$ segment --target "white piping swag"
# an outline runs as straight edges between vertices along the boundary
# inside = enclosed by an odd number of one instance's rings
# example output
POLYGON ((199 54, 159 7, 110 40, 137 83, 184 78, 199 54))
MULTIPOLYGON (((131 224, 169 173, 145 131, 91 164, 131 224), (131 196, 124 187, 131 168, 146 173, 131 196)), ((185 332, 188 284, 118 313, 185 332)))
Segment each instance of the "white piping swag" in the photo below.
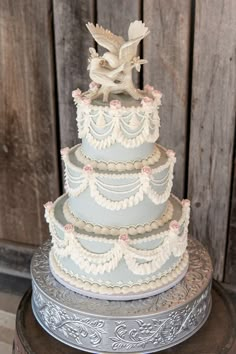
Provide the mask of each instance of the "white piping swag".
POLYGON ((160 99, 154 99, 149 106, 141 107, 122 107, 117 109, 111 110, 109 106, 96 106, 92 104, 87 104, 78 98, 75 101, 77 108, 77 118, 78 134, 79 138, 86 138, 89 143, 95 148, 100 150, 103 149, 108 148, 115 143, 119 143, 126 148, 134 148, 148 142, 155 142, 159 136, 160 120, 159 113, 160 99))
POLYGON ((141 171, 130 174, 122 174, 102 173, 94 171, 92 165, 86 165, 83 169, 70 162, 69 153, 63 155, 63 159, 65 163, 65 186, 66 190, 70 196, 78 196, 88 188, 89 188, 91 196, 98 205, 110 210, 119 210, 128 208, 136 205, 143 201, 145 195, 156 205, 164 203, 169 198, 173 183, 173 171, 176 160, 175 156, 169 156, 165 164, 152 169, 144 167, 141 171), (112 180, 117 181, 117 179, 125 179, 130 180, 130 182, 118 185, 116 183, 112 184, 112 180), (119 200, 112 200, 107 197, 105 193, 112 194, 114 199, 119 195, 119 200), (155 187, 165 187, 165 190, 161 193, 156 192, 155 187), (166 170, 167 171, 165 176, 161 178, 156 177, 156 175, 166 170), (109 182, 102 181, 104 178, 109 180, 109 182), (120 200, 122 194, 125 196, 120 200), (72 173, 76 171, 76 176, 72 173), (148 173, 145 172, 149 169, 148 173))
POLYGON ((181 273, 187 268, 189 259, 187 250, 179 261, 178 260, 164 271, 164 272, 156 276, 147 276, 144 280, 136 282, 130 281, 129 284, 119 281, 116 283, 112 283, 108 281, 105 282, 97 276, 93 277, 92 276, 88 277, 83 275, 80 276, 64 268, 59 259, 55 257, 53 252, 51 250, 50 255, 50 264, 53 270, 63 280, 71 285, 87 291, 95 292, 99 294, 106 294, 111 295, 133 293, 140 293, 148 291, 155 290, 162 287, 172 281, 178 278, 181 273))
MULTIPOLYGON (((121 236, 109 242, 111 246, 109 250, 103 253, 96 254, 87 249, 81 244, 80 239, 83 239, 83 235, 75 232, 74 228, 71 224, 64 227, 64 239, 58 236, 55 226, 54 208, 46 209, 46 218, 49 223, 49 229, 52 237, 53 247, 53 251, 56 256, 65 257, 69 257, 83 270, 87 273, 92 275, 108 273, 117 268, 121 260, 124 260, 128 268, 132 273, 142 275, 154 273, 164 265, 171 255, 178 257, 182 256, 186 250, 187 244, 188 229, 190 210, 189 203, 182 202, 182 214, 179 222, 174 222, 175 227, 177 223, 178 228, 172 228, 173 221, 169 226, 169 229, 158 234, 152 235, 142 240, 142 242, 159 239, 162 239, 161 244, 154 249, 144 250, 135 248, 136 240, 129 239, 128 234, 125 239, 121 236)), ((106 244, 106 239, 102 241, 106 244)))

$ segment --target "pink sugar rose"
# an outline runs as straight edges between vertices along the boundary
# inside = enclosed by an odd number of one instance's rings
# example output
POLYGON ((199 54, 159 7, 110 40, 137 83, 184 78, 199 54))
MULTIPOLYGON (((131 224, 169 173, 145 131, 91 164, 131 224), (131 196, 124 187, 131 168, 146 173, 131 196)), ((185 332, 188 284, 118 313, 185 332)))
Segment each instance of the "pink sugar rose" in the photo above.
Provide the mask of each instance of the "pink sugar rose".
POLYGON ((128 234, 122 234, 119 236, 119 240, 126 242, 128 242, 129 239, 128 234))
POLYGON ((67 232, 69 232, 69 233, 74 231, 74 226, 71 224, 67 224, 64 226, 64 230, 67 232))
POLYGON ((171 158, 175 157, 175 152, 174 151, 169 149, 169 150, 166 151, 166 155, 171 158))
POLYGON ((162 97, 162 93, 158 90, 153 90, 152 92, 152 96, 155 98, 161 98, 162 97))
POLYGON ((48 202, 44 204, 44 208, 48 210, 52 209, 53 205, 53 202, 52 201, 48 201, 48 202))
POLYGON ((97 89, 101 86, 100 85, 93 81, 89 84, 89 87, 92 91, 93 89, 97 89))
POLYGON ((82 98, 82 102, 86 105, 90 105, 91 103, 91 99, 84 96, 82 98))
POLYGON ((152 170, 149 166, 145 166, 142 168, 142 172, 147 175, 151 175, 152 174, 152 170))
POLYGON ((66 148, 62 148, 60 151, 61 155, 64 156, 68 154, 70 150, 68 147, 64 147, 66 148))
POLYGON ((88 164, 89 165, 85 165, 83 168, 83 170, 87 173, 92 173, 93 171, 93 167, 92 166, 88 164))
POLYGON ((184 206, 189 207, 190 205, 190 200, 186 199, 183 199, 181 203, 183 207, 184 206))
POLYGON ((152 104, 153 103, 153 99, 146 96, 142 99, 141 103, 143 107, 144 106, 148 106, 152 104))
POLYGON ((154 91, 154 87, 148 84, 147 83, 144 87, 144 89, 146 92, 150 92, 154 91))
POLYGON ((174 220, 170 222, 169 226, 170 230, 177 232, 179 231, 180 225, 176 220, 174 220))
POLYGON ((110 101, 110 108, 114 109, 118 109, 121 108, 121 102, 118 100, 114 100, 110 101))
POLYGON ((77 98, 81 96, 82 93, 80 89, 78 87, 76 90, 72 91, 72 96, 73 98, 77 98))

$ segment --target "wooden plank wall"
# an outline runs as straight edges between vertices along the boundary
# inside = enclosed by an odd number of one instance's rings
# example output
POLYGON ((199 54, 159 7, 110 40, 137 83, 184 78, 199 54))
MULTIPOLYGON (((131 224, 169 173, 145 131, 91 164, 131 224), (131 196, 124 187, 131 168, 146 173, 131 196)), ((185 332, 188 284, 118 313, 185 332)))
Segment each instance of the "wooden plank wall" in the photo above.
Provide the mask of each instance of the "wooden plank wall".
POLYGON ((226 255, 226 259, 225 276, 224 281, 230 284, 232 284, 236 285, 236 231, 236 146, 235 144, 234 151, 234 163, 233 167, 234 171, 233 182, 233 190, 231 204, 231 209, 229 226, 228 243, 227 251, 226 255))
POLYGON ((88 50, 94 43, 85 26, 88 21, 96 22, 122 35, 126 35, 129 22, 135 19, 143 19, 152 32, 140 46, 140 55, 148 59, 149 64, 145 65, 140 76, 134 78, 141 86, 149 82, 163 92, 163 105, 160 112, 162 122, 160 143, 176 151, 177 161, 175 172, 174 191, 179 197, 189 197, 192 201, 191 233, 208 247, 214 264, 216 278, 236 285, 236 237, 236 174, 232 180, 233 152, 235 131, 236 43, 236 4, 234 0, 216 0, 213 7, 211 0, 137 0, 133 1, 119 0, 46 0, 39 2, 35 0, 19 1, 13 5, 13 0, 3 0, 0 5, 0 80, 5 83, 0 88, 1 119, 5 122, 0 132, 3 143, 0 155, 4 164, 4 173, 1 177, 1 191, 4 201, 0 207, 0 217, 3 221, 10 216, 10 225, 3 225, 0 237, 29 244, 40 244, 47 234, 41 206, 45 200, 55 198, 59 191, 60 176, 59 147, 72 146, 78 142, 75 118, 75 111, 70 92, 76 88, 86 89, 90 80, 86 69, 88 50), (8 188, 15 190, 14 196, 9 199, 8 188), (18 222, 20 226, 14 234, 13 227, 18 222), (18 61, 9 60, 17 55, 18 61))
POLYGON ((95 18, 94 9, 94 0, 53 0, 54 16, 55 47, 55 51, 57 70, 57 83, 58 103, 59 115, 60 137, 60 147, 72 146, 78 143, 78 138, 76 122, 76 110, 72 99, 71 92, 78 87, 82 90, 86 90, 89 76, 87 72, 88 60, 88 48, 94 45, 92 38, 84 25, 88 22, 94 22, 95 18))
POLYGON ((55 73, 52 34, 52 9, 50 0, 40 1, 24 1, 4 0, 0 2, 0 142, 1 146, 0 151, 0 193, 1 197, 0 208, 0 239, 34 245, 38 245, 48 237, 47 228, 43 217, 44 211, 43 204, 47 201, 54 198, 59 194, 58 181, 58 166, 56 138, 55 89, 54 79, 55 73))
POLYGON ((144 41, 144 57, 148 59, 149 63, 144 66, 144 84, 149 83, 156 87, 163 93, 162 106, 160 110, 161 122, 160 139, 157 141, 176 151, 177 162, 175 168, 175 181, 173 191, 178 197, 182 198, 184 194, 187 133, 187 120, 189 92, 188 93, 189 83, 190 33, 191 15, 191 2, 188 0, 159 1, 153 0, 145 0, 143 12, 145 22, 152 32, 144 41))
POLYGON ((214 265, 214 274, 217 279, 222 280, 224 275, 225 252, 226 246, 231 187, 232 162, 235 120, 235 103, 236 73, 235 69, 236 5, 235 0, 218 1, 218 6, 212 6, 212 1, 196 1, 194 35, 194 46, 192 90, 190 146, 189 155, 188 195, 192 201, 192 218, 191 229, 194 236, 202 241, 209 249, 214 265))

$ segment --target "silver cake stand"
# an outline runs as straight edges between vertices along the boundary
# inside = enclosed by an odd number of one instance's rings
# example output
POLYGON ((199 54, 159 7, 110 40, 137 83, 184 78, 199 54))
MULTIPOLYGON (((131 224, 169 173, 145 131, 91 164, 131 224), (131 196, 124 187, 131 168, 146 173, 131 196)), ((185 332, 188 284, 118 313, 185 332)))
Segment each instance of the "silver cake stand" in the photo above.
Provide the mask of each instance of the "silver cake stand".
POLYGON ((122 301, 113 301, 90 298, 73 292, 62 285, 52 276, 49 266, 49 251, 51 246, 49 242, 45 243, 34 255, 31 266, 33 288, 32 303, 33 312, 40 325, 51 335, 62 342, 78 349, 93 353, 153 353, 173 346, 187 339, 200 329, 207 319, 211 309, 211 293, 212 267, 210 258, 207 252, 199 242, 190 239, 188 248, 190 259, 190 266, 183 280, 173 288, 163 293, 142 300, 122 301))

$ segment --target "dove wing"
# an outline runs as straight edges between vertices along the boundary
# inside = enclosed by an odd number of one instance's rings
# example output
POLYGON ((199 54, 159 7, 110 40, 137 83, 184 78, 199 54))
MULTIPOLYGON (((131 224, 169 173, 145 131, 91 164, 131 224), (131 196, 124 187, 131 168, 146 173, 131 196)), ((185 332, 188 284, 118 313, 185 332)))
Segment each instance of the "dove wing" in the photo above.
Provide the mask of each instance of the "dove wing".
POLYGON ((108 30, 104 29, 103 27, 98 25, 98 24, 95 26, 91 23, 86 24, 86 25, 89 31, 97 43, 103 47, 107 49, 112 53, 118 55, 121 46, 124 42, 123 38, 119 36, 114 35, 113 33, 108 30))
POLYGON ((121 47, 119 53, 119 58, 121 61, 122 62, 128 62, 130 61, 136 56, 137 50, 138 45, 143 38, 144 37, 139 37, 133 40, 130 40, 124 43, 121 47))
POLYGON ((143 38, 147 36, 150 32, 146 26, 145 28, 145 24, 141 21, 135 21, 130 24, 128 32, 128 36, 129 40, 132 40, 138 37, 142 37, 143 38))
POLYGON ((119 54, 119 58, 123 61, 127 62, 131 60, 135 57, 137 52, 137 48, 141 40, 145 37, 150 33, 148 29, 142 21, 135 21, 131 23, 129 27, 128 34, 129 41, 125 43, 121 46, 119 54))

